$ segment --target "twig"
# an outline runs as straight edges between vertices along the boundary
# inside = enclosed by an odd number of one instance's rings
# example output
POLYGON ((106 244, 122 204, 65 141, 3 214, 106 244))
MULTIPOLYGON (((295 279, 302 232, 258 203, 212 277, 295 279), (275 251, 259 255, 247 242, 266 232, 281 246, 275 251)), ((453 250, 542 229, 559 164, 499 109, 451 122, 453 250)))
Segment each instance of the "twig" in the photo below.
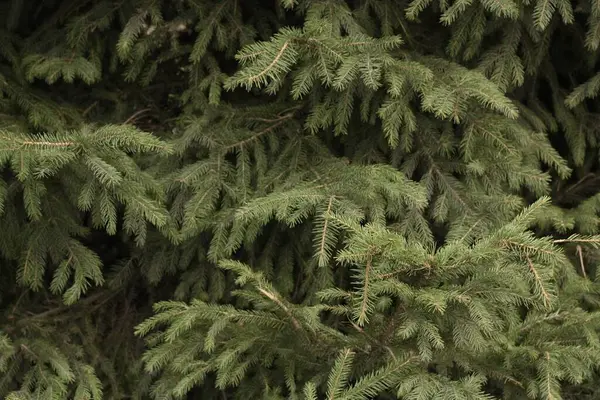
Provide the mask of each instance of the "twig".
POLYGON ((599 244, 600 240, 598 239, 590 238, 592 239, 578 238, 575 238, 571 239, 557 239, 553 241, 554 244, 573 243, 594 243, 599 244))
POLYGON ((390 355, 396 363, 397 359, 391 348, 375 338, 368 334, 360 327, 354 323, 355 322, 350 321, 355 330, 364 335, 369 339, 376 343, 378 345, 387 350, 390 355))
POLYGON ((94 108, 98 105, 98 101, 95 101, 82 112, 82 116, 84 117, 94 108))
POLYGON ((12 310, 12 314, 14 314, 20 303, 25 295, 27 294, 28 290, 29 289, 26 289, 22 291, 17 300, 12 310))
POLYGON ((296 318, 294 317, 288 307, 272 293, 262 288, 259 288, 258 291, 274 302, 286 312, 292 321, 292 323, 295 329, 300 329, 300 325, 296 318))
POLYGON ((262 71, 259 74, 249 77, 248 80, 250 83, 254 83, 268 73, 277 63, 289 45, 289 41, 286 41, 278 53, 270 64, 262 71))
MULTIPOLYGON (((550 400, 554 398, 555 397, 551 394, 552 392, 551 383, 550 372, 550 368, 546 368, 546 376, 547 374, 546 380, 546 384, 547 388, 546 391, 547 395, 547 399, 550 400)), ((545 354, 545 358, 548 363, 550 362, 550 354, 546 350, 545 354)))
POLYGON ((295 106, 284 110, 279 114, 278 114, 276 118, 261 118, 259 117, 249 118, 254 121, 269 122, 277 122, 283 119, 288 119, 294 115, 293 111, 295 111, 301 108, 301 106, 295 106))
MULTIPOLYGON (((508 240, 504 240, 503 239, 502 244, 507 247, 515 247, 528 250, 535 252, 538 252, 551 255, 556 255, 556 253, 552 251, 543 249, 538 247, 517 242, 508 240)), ((565 241, 554 241, 554 243, 569 242, 568 240, 563 240, 565 241)))
POLYGON ((595 175, 595 174, 590 172, 582 177, 581 179, 574 184, 567 188, 564 192, 565 194, 570 192, 580 185, 586 180, 591 177, 594 177, 595 175))
POLYGON ((321 237, 319 253, 322 257, 325 252, 326 238, 327 233, 328 229, 329 219, 333 203, 335 196, 331 196, 328 203, 328 207, 326 212, 324 224, 322 233, 321 237))
POLYGON ((281 118, 274 124, 268 127, 261 131, 260 131, 248 138, 235 143, 226 147, 225 150, 227 151, 236 147, 242 146, 247 143, 252 141, 270 132, 276 128, 284 123, 288 119, 290 118, 295 114, 291 113, 281 118))
POLYGON ((122 123, 124 124, 129 124, 135 121, 137 118, 138 117, 144 113, 151 110, 150 108, 147 108, 139 110, 138 111, 134 113, 128 118, 122 123))
POLYGON ((530 256, 525 256, 527 261, 530 272, 533 274, 535 279, 539 286, 543 296, 544 300, 544 306, 547 307, 550 303, 550 296, 545 289, 543 285, 540 277, 537 271, 534 266, 532 260, 528 257, 530 256))
MULTIPOLYGON (((33 320, 38 320, 42 319, 62 313, 64 311, 72 309, 82 305, 87 305, 103 297, 108 293, 105 292, 99 292, 80 301, 70 306, 63 306, 51 309, 41 313, 33 315, 29 317, 23 318, 17 321, 17 325, 22 325, 33 320)), ((107 300, 115 296, 119 292, 117 291, 109 294, 107 300)))
POLYGON ((365 281, 363 287, 363 296, 359 318, 359 321, 366 319, 367 307, 369 291, 369 287, 370 271, 372 267, 372 254, 369 253, 366 264, 365 269, 365 281))
POLYGON ((43 146, 64 147, 68 147, 74 145, 74 142, 59 142, 39 141, 24 141, 23 140, 22 145, 38 145, 43 146))
POLYGON ((583 254, 581 245, 577 245, 576 248, 576 253, 578 254, 579 258, 580 266, 582 274, 585 279, 587 279, 587 275, 585 269, 584 261, 583 258, 583 254))

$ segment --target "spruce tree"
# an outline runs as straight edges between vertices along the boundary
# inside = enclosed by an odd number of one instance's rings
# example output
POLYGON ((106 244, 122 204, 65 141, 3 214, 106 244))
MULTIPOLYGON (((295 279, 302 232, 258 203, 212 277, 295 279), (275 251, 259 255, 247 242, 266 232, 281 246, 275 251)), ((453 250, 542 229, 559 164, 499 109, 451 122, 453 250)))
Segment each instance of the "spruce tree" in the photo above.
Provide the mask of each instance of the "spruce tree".
POLYGON ((327 400, 398 399, 595 399, 600 388, 600 280, 599 107, 600 1, 551 0, 516 1, 346 0, 134 0, 114 1, 22 0, 0 3, 0 274, 0 397, 8 399, 268 399, 327 400))

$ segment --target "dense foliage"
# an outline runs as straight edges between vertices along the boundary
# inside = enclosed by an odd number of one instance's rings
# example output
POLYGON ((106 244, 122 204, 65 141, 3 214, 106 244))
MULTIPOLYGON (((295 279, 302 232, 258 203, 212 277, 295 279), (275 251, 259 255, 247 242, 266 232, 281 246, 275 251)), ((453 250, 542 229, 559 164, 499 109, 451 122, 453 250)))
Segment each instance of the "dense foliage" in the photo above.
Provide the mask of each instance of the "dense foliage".
POLYGON ((600 392, 600 224, 600 103, 600 0, 439 0, 96 0, 17 0, 0 2, 0 397, 8 399, 315 399, 342 400, 381 399, 597 399, 600 392))

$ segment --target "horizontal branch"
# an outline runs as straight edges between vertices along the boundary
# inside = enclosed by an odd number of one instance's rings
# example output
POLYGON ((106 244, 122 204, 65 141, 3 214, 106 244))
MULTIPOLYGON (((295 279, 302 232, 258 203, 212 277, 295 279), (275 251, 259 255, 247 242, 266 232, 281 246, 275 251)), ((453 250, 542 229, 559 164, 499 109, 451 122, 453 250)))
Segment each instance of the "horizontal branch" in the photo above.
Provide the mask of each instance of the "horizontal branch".
POLYGON ((74 142, 59 142, 39 141, 23 141, 22 144, 24 145, 37 146, 35 145, 42 146, 65 147, 67 147, 71 146, 75 144, 74 142))

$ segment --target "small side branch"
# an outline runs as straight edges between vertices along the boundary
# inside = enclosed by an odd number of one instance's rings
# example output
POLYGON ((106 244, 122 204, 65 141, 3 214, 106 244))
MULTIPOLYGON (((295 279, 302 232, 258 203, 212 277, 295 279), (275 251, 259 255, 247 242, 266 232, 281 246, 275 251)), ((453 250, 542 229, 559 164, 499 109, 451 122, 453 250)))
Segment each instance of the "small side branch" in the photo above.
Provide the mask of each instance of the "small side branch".
POLYGON ((123 124, 133 124, 140 116, 149 111, 150 111, 150 108, 146 108, 137 111, 124 121, 123 124))
POLYGON ((555 244, 575 243, 592 244, 600 244, 600 239, 594 238, 568 238, 566 239, 557 239, 552 242, 555 244))
POLYGON ((259 292, 277 304, 279 307, 283 309, 290 318, 295 329, 297 329, 297 330, 301 328, 299 323, 295 317, 292 314, 288 307, 274 294, 262 288, 258 288, 259 292))
POLYGON ((13 148, 8 148, 3 150, 16 150, 23 147, 30 146, 39 146, 62 147, 69 147, 75 145, 75 142, 67 141, 57 141, 59 142, 40 140, 42 141, 32 140, 19 140, 19 138, 12 137, 6 136, 0 136, 0 140, 4 140, 11 143, 16 146, 13 148))
POLYGON ((43 146, 62 147, 68 147, 74 145, 74 142, 59 142, 39 141, 23 141, 22 143, 23 145, 36 146, 43 146))
POLYGON ((365 276, 364 281, 361 307, 359 317, 359 324, 363 323, 366 318, 368 305, 369 288, 370 280, 370 274, 372 266, 373 256, 372 254, 368 254, 365 269, 365 276))
POLYGON ((397 358, 394 353, 392 349, 388 346, 370 335, 365 332, 363 328, 360 327, 353 322, 351 320, 351 325, 352 325, 354 329, 387 351, 395 363, 397 360, 397 358))
POLYGON ((250 83, 254 83, 259 80, 264 76, 269 73, 269 72, 279 61, 288 47, 289 45, 289 41, 286 41, 270 64, 262 71, 256 75, 249 77, 248 80, 250 83))
POLYGON ((324 258, 326 242, 327 233, 330 214, 332 209, 333 201, 335 198, 335 196, 331 196, 328 203, 328 207, 325 216, 323 228, 321 235, 321 237, 319 253, 321 257, 319 258, 324 258))
POLYGON ((235 143, 226 147, 225 150, 228 151, 236 147, 240 147, 261 137, 262 136, 271 132, 275 129, 280 126, 286 121, 294 116, 292 112, 277 119, 277 122, 266 128, 256 133, 248 138, 235 143))
POLYGON ((543 299, 544 305, 546 307, 548 307, 550 303, 550 296, 549 294, 544 287, 543 283, 539 274, 535 268, 531 259, 528 255, 526 258, 530 272, 532 273, 537 284, 541 291, 543 299))
POLYGON ((576 248, 576 253, 578 254, 580 266, 581 271, 584 278, 587 279, 587 276, 584 263, 582 247, 579 245, 577 245, 576 248))

